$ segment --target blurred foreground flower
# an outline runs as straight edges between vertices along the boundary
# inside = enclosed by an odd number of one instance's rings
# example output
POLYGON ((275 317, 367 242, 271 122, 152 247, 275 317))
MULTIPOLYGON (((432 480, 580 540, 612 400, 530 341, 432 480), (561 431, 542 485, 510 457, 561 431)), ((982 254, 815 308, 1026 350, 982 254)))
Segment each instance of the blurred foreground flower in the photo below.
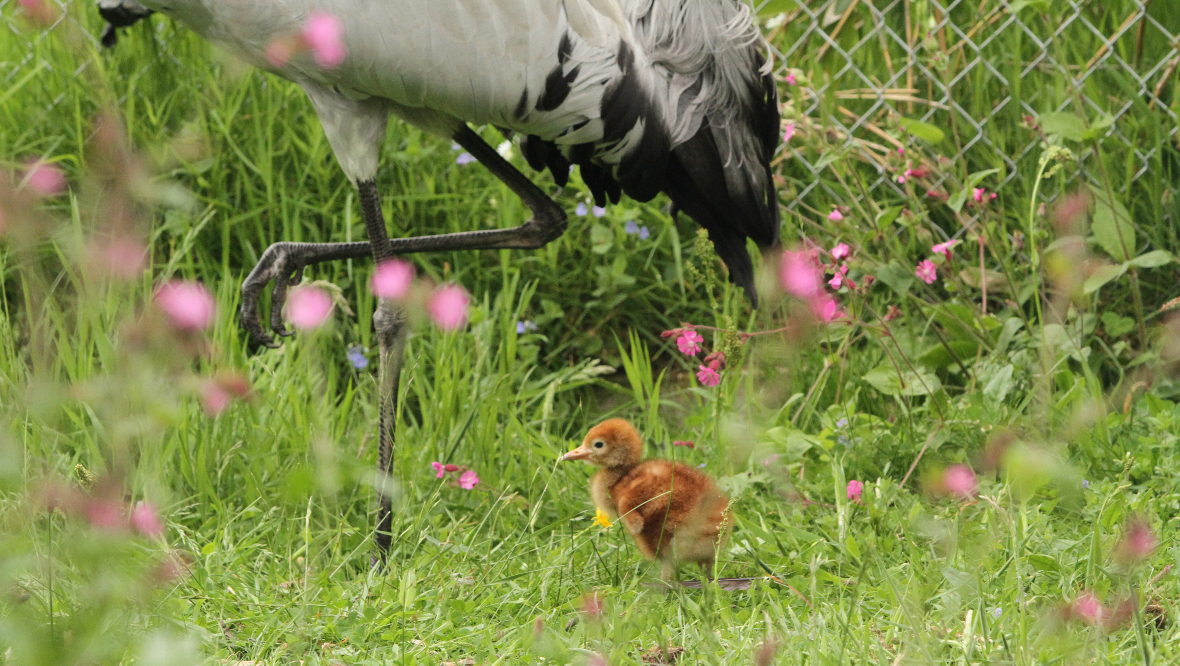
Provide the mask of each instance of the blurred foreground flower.
POLYGON ((1125 566, 1132 566, 1141 562, 1150 556, 1158 544, 1158 540, 1146 521, 1141 518, 1134 518, 1126 525, 1114 551, 1116 559, 1125 566))
POLYGON ((389 299, 403 299, 408 292, 414 277, 414 269, 411 263, 403 260, 393 259, 385 261, 378 265, 370 281, 370 286, 372 293, 380 298, 389 299))
POLYGON ((673 442, 673 446, 685 447, 691 449, 695 448, 694 442, 685 440, 677 440, 673 442))
POLYGON ((30 166, 25 176, 24 181, 28 188, 40 196, 50 196, 58 194, 64 190, 66 185, 66 179, 64 174, 58 167, 42 162, 36 162, 30 166))
POLYGON ((611 527, 613 523, 609 519, 608 515, 601 509, 597 507, 594 522, 598 524, 605 529, 611 527))
POLYGON ((142 501, 135 505, 131 512, 130 521, 132 528, 141 534, 147 537, 153 538, 161 536, 164 530, 164 525, 157 512, 155 506, 148 502, 142 501))
POLYGON ((441 328, 447 331, 453 331, 463 326, 468 318, 469 299, 465 291, 457 285, 446 285, 437 289, 430 298, 427 308, 432 320, 441 328))
POLYGON ((965 465, 957 464, 949 467, 943 472, 941 483, 942 490, 947 494, 954 495, 967 500, 975 495, 977 487, 976 477, 971 469, 965 465))
POLYGON ((183 330, 198 331, 207 329, 212 323, 215 312, 215 303, 213 297, 205 287, 199 283, 190 281, 172 281, 160 287, 154 295, 154 301, 175 327, 183 330))
POLYGON ((834 209, 827 217, 828 220, 833 221, 843 221, 844 217, 843 213, 838 209, 834 209))
POLYGON ((216 416, 228 408, 234 398, 245 399, 249 398, 251 390, 248 380, 243 376, 231 373, 221 373, 216 377, 203 382, 200 389, 200 398, 203 410, 210 416, 216 416))
POLYGON ((947 261, 951 261, 952 249, 961 241, 957 239, 953 239, 943 243, 937 244, 932 247, 931 250, 934 254, 941 254, 947 261))
POLYGON ((343 42, 343 25, 339 19, 332 15, 322 12, 311 12, 301 33, 303 38, 314 55, 317 63, 321 67, 326 69, 336 67, 343 63, 347 55, 347 50, 343 42))
POLYGON ((821 291, 820 283, 821 275, 817 267, 808 252, 801 252, 786 251, 783 255, 780 270, 780 281, 785 292, 802 299, 807 300, 815 298, 821 291))
POLYGON ((333 305, 331 297, 322 289, 312 286, 300 286, 290 290, 287 301, 287 316, 292 325, 301 330, 309 330, 317 328, 327 321, 331 313, 333 305))

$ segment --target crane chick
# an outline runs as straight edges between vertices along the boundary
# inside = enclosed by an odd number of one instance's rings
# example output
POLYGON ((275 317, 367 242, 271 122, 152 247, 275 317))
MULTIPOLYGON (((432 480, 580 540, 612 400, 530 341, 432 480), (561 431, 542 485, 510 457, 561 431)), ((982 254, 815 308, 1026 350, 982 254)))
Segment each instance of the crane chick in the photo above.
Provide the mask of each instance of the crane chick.
POLYGON ((623 419, 610 419, 591 428, 580 447, 563 455, 562 460, 584 460, 600 469, 590 481, 591 496, 597 508, 613 520, 620 519, 645 557, 660 561, 662 580, 673 581, 679 563, 698 562, 707 577, 711 577, 713 561, 726 529, 728 500, 708 475, 682 463, 665 460, 641 461, 642 444, 639 434, 629 422, 623 419))

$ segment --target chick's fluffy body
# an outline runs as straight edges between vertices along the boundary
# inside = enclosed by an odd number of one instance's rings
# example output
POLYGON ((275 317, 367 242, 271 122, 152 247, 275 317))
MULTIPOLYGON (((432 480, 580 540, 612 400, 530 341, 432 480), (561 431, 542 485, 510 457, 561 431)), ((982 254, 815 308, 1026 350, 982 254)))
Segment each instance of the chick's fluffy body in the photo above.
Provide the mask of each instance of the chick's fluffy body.
POLYGON ((597 507, 624 524, 641 552, 648 558, 659 560, 664 579, 674 578, 676 566, 682 563, 698 563, 709 573, 725 528, 728 501, 709 476, 690 466, 665 460, 640 461, 642 444, 635 429, 624 419, 612 419, 599 424, 590 430, 578 452, 587 452, 581 458, 601 468, 590 482, 591 495, 597 507))

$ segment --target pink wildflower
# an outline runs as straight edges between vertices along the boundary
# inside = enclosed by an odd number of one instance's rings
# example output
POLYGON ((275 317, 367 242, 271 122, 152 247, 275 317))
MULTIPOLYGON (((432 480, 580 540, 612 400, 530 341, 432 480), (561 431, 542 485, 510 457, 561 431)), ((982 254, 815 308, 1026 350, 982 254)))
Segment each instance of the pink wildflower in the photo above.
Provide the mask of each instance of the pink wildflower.
POLYGON ((850 480, 847 485, 847 498, 857 503, 860 503, 863 490, 863 483, 856 480, 850 480))
POLYGON ((412 264, 406 261, 395 259, 382 262, 375 270, 370 283, 371 291, 380 298, 389 299, 401 299, 405 297, 411 285, 414 275, 414 269, 412 264))
POLYGON ((445 472, 450 473, 460 470, 458 466, 453 464, 445 464, 444 467, 445 472))
POLYGON ((265 57, 267 61, 272 67, 279 68, 283 67, 289 63, 294 51, 292 41, 289 37, 276 39, 267 44, 265 51, 265 57))
POLYGON ((131 526, 142 535, 153 538, 162 535, 164 529, 164 525, 158 515, 155 507, 151 503, 144 501, 135 505, 131 512, 130 519, 131 526))
POLYGON ((848 265, 842 265, 835 273, 834 277, 829 280, 828 283, 831 288, 835 290, 839 290, 843 284, 848 271, 848 265))
POLYGON ((232 395, 216 381, 208 380, 201 387, 200 398, 203 410, 210 416, 215 416, 226 410, 230 405, 232 401, 232 395))
POLYGON ((832 211, 827 217, 830 221, 837 222, 843 220, 844 216, 842 212, 837 208, 832 211))
POLYGON ((927 259, 918 264, 915 271, 916 276, 927 284, 933 284, 937 279, 937 273, 935 264, 931 261, 927 259))
POLYGON ((109 531, 116 531, 124 526, 122 508, 119 503, 113 500, 101 497, 92 498, 85 510, 87 520, 93 527, 109 531))
POLYGON ((850 256, 850 247, 844 243, 838 243, 830 252, 831 257, 836 261, 840 261, 850 256))
POLYGON ((1091 591, 1085 591, 1077 596, 1068 609, 1069 615, 1089 625, 1096 626, 1103 625, 1109 616, 1109 611, 1091 591))
POLYGON ((473 489, 480 481, 477 473, 472 470, 466 470, 459 478, 460 487, 467 490, 473 489))
POLYGON ((697 375, 698 379, 702 385, 710 388, 718 386, 720 382, 720 376, 718 370, 719 366, 719 362, 715 360, 710 362, 708 366, 704 365, 699 365, 699 369, 697 375))
POLYGON ((141 276, 148 266, 148 250, 142 242, 129 238, 116 237, 99 241, 95 246, 91 255, 97 269, 103 273, 112 277, 125 280, 133 279, 141 276))
POLYGON ((907 179, 906 175, 902 175, 897 177, 897 183, 900 184, 905 184, 907 179))
POLYGON ((436 478, 442 478, 445 474, 445 467, 442 463, 438 462, 432 462, 431 465, 436 473, 436 478))
POLYGON ((951 250, 961 241, 957 239, 953 239, 942 243, 934 245, 931 249, 933 253, 942 255, 947 261, 951 260, 952 253, 951 250))
POLYGON ((441 328, 447 331, 455 330, 461 327, 467 322, 468 314, 469 299, 465 291, 457 285, 446 285, 437 289, 430 298, 427 308, 433 321, 441 328))
POLYGON ((321 12, 311 12, 301 34, 304 40, 313 53, 317 63, 320 67, 328 69, 341 65, 347 56, 347 50, 342 40, 343 30, 343 25, 339 19, 329 14, 321 12))
POLYGON ((64 174, 58 167, 42 162, 36 162, 29 167, 25 180, 28 187, 40 196, 51 196, 59 193, 66 188, 66 179, 64 174))
POLYGON ((287 314, 290 321, 296 328, 304 330, 314 329, 322 325, 328 320, 333 306, 331 297, 323 290, 317 287, 309 286, 301 286, 290 290, 287 302, 287 314))
POLYGON ((694 442, 690 441, 677 440, 673 442, 673 446, 677 446, 691 448, 689 449, 695 448, 694 442))
POLYGON ((944 471, 942 479, 942 487, 949 494, 956 495, 964 499, 972 497, 977 489, 976 477, 971 469, 965 465, 957 464, 949 467, 944 471))
POLYGON ((825 322, 830 322, 847 316, 842 309, 837 301, 827 294, 825 294, 810 301, 812 313, 818 318, 825 322))
POLYGON ((786 84, 793 86, 797 84, 797 80, 794 73, 789 72, 785 78, 786 84))
POLYGON ((786 251, 783 256, 780 272, 780 279, 783 289, 794 296, 804 299, 812 299, 820 293, 820 274, 814 263, 806 252, 798 252, 786 251))
POLYGON ((984 195, 986 192, 985 188, 973 188, 973 198, 976 203, 982 203, 984 195))
POLYGON ((904 146, 900 146, 896 149, 899 155, 904 157, 904 156, 906 152, 904 146))
POLYGON ((1154 551, 1158 544, 1158 540, 1146 522, 1139 518, 1135 518, 1124 529, 1123 533, 1115 549, 1116 558, 1125 565, 1135 564, 1147 558, 1154 551))
POLYGON ((788 142, 792 139, 796 132, 796 124, 792 123, 788 123, 785 128, 784 137, 783 139, 784 143, 788 142))
POLYGON ((687 355, 694 356, 702 350, 699 343, 703 341, 703 337, 699 334, 692 330, 685 330, 683 334, 677 339, 677 344, 680 351, 687 355))
POLYGON ((215 311, 215 302, 208 290, 200 283, 188 281, 173 281, 161 286, 154 295, 154 301, 174 326, 183 330, 197 331, 207 329, 213 320, 215 311))

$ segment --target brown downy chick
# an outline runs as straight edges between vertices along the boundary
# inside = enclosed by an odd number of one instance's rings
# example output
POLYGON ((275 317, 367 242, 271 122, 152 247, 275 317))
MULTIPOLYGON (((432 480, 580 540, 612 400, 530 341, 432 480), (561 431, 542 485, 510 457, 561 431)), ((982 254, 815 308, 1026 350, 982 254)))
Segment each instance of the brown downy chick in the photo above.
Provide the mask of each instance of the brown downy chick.
POLYGON ((635 428, 624 419, 610 419, 591 428, 580 447, 564 455, 561 460, 584 460, 600 469, 590 482, 590 489, 594 504, 612 519, 621 519, 644 556, 660 561, 662 578, 668 582, 674 579, 677 565, 688 562, 699 563, 706 575, 710 577, 715 554, 725 530, 727 499, 709 476, 685 464, 664 460, 641 461, 642 442, 635 428))

